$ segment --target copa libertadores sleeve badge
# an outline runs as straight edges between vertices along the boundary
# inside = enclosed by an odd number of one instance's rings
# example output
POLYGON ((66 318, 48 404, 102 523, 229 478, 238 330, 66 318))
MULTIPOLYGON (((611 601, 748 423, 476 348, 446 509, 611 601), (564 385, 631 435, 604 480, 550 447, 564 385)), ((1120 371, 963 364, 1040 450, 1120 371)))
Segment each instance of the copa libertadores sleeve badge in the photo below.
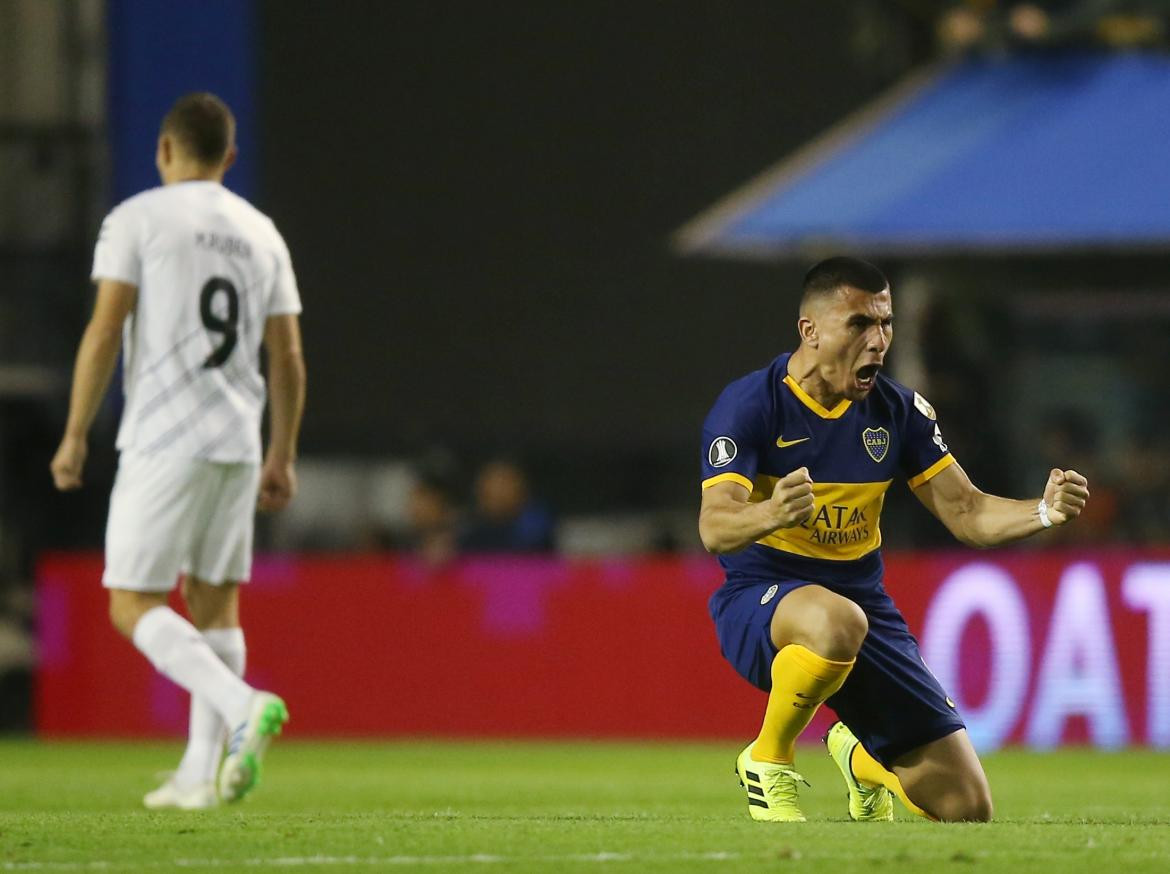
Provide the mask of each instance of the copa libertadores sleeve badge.
POLYGON ((714 439, 709 448, 708 457, 709 463, 714 469, 725 466, 734 460, 738 452, 737 445, 731 437, 721 436, 714 439))

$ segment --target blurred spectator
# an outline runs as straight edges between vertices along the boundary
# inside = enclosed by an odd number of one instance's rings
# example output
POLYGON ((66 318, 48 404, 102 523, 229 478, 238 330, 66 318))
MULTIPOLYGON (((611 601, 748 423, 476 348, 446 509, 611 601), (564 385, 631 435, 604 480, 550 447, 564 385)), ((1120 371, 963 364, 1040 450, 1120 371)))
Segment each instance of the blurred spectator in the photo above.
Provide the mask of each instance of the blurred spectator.
POLYGON ((488 462, 480 471, 475 481, 475 507, 459 538, 461 551, 473 553, 524 552, 547 552, 554 548, 554 525, 552 515, 544 505, 531 496, 526 476, 518 464, 505 458, 488 462))
POLYGON ((411 526, 410 537, 407 546, 429 565, 442 565, 456 555, 456 535, 458 514, 449 489, 441 482, 423 477, 415 486, 410 496, 408 510, 411 526))
POLYGON ((1164 45, 1167 33, 1167 4, 1162 0, 1033 0, 1029 2, 999 2, 995 0, 961 0, 940 17, 937 28, 939 39, 944 48, 953 51, 962 51, 976 47, 1102 45, 1117 49, 1164 45))
POLYGON ((456 493, 457 468, 453 459, 445 453, 440 453, 422 460, 417 469, 417 478, 408 495, 406 513, 409 527, 402 541, 383 544, 413 552, 426 564, 435 567, 445 564, 457 555, 457 535, 460 517, 456 493))

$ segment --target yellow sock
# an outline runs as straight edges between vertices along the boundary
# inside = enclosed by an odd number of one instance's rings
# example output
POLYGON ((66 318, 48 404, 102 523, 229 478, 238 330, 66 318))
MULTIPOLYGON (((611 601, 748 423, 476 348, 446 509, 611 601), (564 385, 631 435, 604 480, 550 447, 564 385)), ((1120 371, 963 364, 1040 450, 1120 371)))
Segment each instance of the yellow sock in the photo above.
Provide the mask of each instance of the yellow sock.
POLYGON ((840 688, 853 666, 855 660, 843 661, 829 660, 798 644, 789 644, 779 651, 771 666, 772 687, 761 731, 753 746, 751 757, 758 761, 779 764, 793 763, 795 741, 811 720, 820 704, 840 688))
POLYGON ((852 751, 850 764, 855 778, 860 782, 873 786, 883 786, 896 795, 907 809, 919 816, 935 821, 935 818, 909 799, 897 775, 880 764, 861 744, 857 743, 852 751))

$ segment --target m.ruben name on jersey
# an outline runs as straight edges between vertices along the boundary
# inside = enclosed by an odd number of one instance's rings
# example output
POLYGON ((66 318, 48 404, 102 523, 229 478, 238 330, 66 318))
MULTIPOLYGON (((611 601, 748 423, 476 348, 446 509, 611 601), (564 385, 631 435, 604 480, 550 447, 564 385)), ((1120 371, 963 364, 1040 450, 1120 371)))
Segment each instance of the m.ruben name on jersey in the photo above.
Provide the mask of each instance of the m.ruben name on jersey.
POLYGON ((245 240, 213 231, 197 231, 195 235, 195 246, 229 256, 248 259, 252 257, 251 245, 245 240))

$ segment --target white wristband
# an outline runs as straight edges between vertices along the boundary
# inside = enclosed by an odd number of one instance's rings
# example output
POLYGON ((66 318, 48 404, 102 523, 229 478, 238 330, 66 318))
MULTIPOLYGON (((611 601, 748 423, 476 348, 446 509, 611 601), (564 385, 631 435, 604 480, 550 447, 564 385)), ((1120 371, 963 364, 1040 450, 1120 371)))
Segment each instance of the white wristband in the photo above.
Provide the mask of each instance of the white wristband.
POLYGON ((1044 499, 1040 499, 1038 506, 1038 513, 1041 524, 1045 529, 1054 526, 1048 514, 1049 509, 1044 499))

